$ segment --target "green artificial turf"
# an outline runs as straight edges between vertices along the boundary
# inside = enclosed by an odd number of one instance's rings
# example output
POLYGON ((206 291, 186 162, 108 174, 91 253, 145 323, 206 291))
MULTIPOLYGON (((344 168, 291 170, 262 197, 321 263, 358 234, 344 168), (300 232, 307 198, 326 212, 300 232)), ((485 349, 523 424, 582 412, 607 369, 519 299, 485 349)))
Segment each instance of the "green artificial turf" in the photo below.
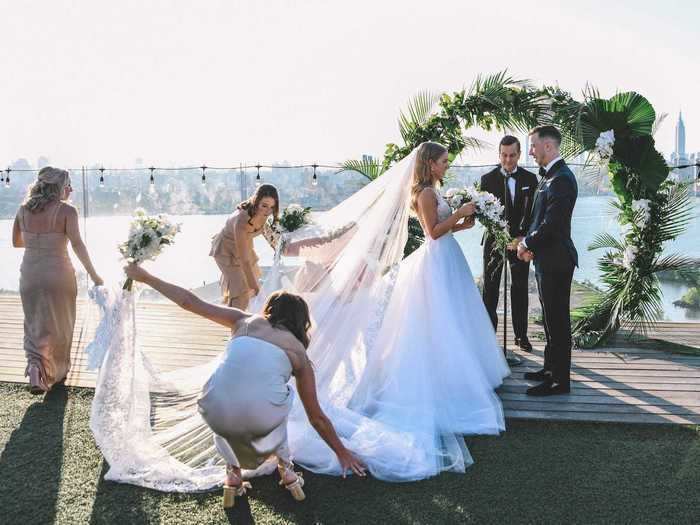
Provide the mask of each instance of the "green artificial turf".
POLYGON ((688 523, 700 521, 700 430, 690 427, 524 421, 509 420, 507 432, 499 437, 474 437, 466 440, 476 463, 464 474, 444 474, 422 482, 391 484, 372 479, 342 479, 305 473, 307 500, 296 504, 272 476, 253 480, 253 490, 229 512, 222 511, 220 492, 184 495, 170 494, 104 481, 105 465, 88 429, 92 390, 58 388, 44 400, 30 395, 24 386, 0 382, 0 523, 115 523, 119 524, 158 523, 206 524, 211 523, 503 523, 688 523))

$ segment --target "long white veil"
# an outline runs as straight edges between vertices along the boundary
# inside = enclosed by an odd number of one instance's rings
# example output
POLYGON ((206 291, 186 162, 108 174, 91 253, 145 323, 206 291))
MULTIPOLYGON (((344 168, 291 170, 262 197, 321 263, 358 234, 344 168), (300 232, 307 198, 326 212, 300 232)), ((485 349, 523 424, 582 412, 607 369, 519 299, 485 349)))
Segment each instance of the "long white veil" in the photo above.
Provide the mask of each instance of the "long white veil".
MULTIPOLYGON (((284 253, 298 255, 302 263, 296 268, 286 267, 278 256, 251 311, 259 309, 268 293, 281 287, 302 295, 308 301, 314 322, 308 354, 315 367, 319 400, 346 446, 363 459, 375 477, 396 482, 425 478, 444 470, 463 470, 472 461, 461 437, 444 432, 436 423, 391 420, 377 405, 370 392, 376 392, 378 384, 368 385, 366 371, 379 369, 387 352, 375 349, 379 334, 395 331, 397 326, 383 324, 385 309, 391 298, 407 235, 410 189, 416 151, 333 209, 315 216, 314 223, 282 237, 284 253)), ((156 369, 140 349, 132 312, 134 296, 122 296, 101 288, 95 296, 104 313, 95 341, 89 346, 92 362, 101 363, 91 417, 91 427, 97 443, 110 466, 106 478, 161 490, 184 492, 206 490, 222 483, 223 465, 214 448, 211 433, 198 413, 196 401, 202 386, 217 365, 218 360, 199 366, 163 372, 156 369)), ((289 446, 295 462, 315 472, 341 474, 334 454, 310 426, 297 396, 288 423, 289 446)), ((268 471, 268 464, 244 475, 251 476, 268 471)))

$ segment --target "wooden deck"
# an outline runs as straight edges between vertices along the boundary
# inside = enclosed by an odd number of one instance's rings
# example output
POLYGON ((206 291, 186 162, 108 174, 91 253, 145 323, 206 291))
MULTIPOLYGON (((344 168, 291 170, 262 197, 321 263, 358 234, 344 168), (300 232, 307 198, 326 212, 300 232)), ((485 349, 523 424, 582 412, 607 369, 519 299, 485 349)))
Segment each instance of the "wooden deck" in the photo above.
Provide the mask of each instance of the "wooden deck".
MULTIPOLYGON (((532 398, 525 395, 525 389, 531 384, 523 378, 524 372, 541 368, 543 343, 537 339, 542 327, 531 325, 529 332, 536 351, 532 354, 518 352, 524 364, 513 368, 513 374, 499 390, 508 418, 640 423, 700 424, 700 355, 674 354, 656 349, 653 339, 661 339, 698 348, 700 344, 700 323, 662 323, 648 341, 632 344, 621 340, 606 348, 589 351, 574 351, 572 363, 572 391, 569 395, 546 398, 532 398)), ((155 365, 163 369, 203 363, 222 350, 229 332, 169 304, 141 303, 137 311, 140 337, 145 350, 155 365)), ((23 318, 19 297, 9 295, 0 297, 0 381, 25 382, 23 375, 26 364, 22 348, 23 318)), ((78 316, 72 353, 73 368, 66 382, 70 386, 95 387, 95 373, 85 370, 85 346, 92 338, 99 313, 96 307, 81 301, 78 306, 78 316)))

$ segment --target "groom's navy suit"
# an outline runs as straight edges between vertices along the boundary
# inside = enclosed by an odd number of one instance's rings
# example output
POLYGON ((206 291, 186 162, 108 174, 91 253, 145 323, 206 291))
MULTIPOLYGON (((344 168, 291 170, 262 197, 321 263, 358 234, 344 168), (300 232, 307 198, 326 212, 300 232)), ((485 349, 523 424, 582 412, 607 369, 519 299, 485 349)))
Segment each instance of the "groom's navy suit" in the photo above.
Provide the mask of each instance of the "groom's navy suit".
POLYGON ((539 185, 534 204, 533 219, 524 243, 534 254, 534 262, 540 302, 542 307, 546 340, 544 369, 551 372, 553 381, 568 387, 570 380, 571 347, 572 343, 570 313, 570 301, 571 285, 574 269, 578 264, 578 255, 571 238, 571 220, 577 197, 577 185, 574 175, 563 160, 559 160, 547 171, 539 185))

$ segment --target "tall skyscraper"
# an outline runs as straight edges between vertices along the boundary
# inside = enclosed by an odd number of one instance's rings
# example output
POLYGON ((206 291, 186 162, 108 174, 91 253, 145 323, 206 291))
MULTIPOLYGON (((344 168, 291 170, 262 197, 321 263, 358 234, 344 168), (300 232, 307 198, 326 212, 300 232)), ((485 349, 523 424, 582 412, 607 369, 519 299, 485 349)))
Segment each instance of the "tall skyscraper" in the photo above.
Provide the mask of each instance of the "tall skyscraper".
MULTIPOLYGON (((692 163, 686 151, 686 134, 685 125, 682 116, 682 112, 679 112, 678 122, 676 123, 675 132, 674 150, 671 156, 671 166, 686 165, 692 163)), ((673 170, 672 175, 676 180, 683 181, 687 181, 694 180, 695 176, 695 171, 693 167, 673 170)))
POLYGON ((679 116, 675 131, 675 144, 674 151, 677 159, 683 158, 686 156, 685 143, 685 126, 682 117, 682 112, 679 112, 679 116))

